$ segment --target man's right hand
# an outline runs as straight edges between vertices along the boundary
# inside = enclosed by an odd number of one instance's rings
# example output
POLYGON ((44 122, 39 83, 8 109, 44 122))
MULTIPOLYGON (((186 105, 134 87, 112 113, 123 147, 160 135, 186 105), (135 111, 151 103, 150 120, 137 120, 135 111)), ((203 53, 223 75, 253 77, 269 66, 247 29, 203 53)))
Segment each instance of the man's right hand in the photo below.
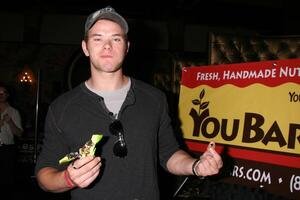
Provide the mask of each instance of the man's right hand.
POLYGON ((80 188, 84 188, 88 186, 96 179, 100 172, 101 163, 101 159, 100 157, 88 156, 74 161, 67 167, 67 171, 70 179, 74 185, 80 188))

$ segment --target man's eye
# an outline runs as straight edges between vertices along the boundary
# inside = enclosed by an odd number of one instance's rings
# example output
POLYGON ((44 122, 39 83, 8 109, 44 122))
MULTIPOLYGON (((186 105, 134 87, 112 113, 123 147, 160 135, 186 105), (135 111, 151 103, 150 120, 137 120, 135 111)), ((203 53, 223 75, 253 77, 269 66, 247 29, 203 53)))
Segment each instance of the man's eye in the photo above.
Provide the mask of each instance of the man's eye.
POLYGON ((122 40, 119 38, 115 38, 114 41, 116 42, 120 42, 122 40))

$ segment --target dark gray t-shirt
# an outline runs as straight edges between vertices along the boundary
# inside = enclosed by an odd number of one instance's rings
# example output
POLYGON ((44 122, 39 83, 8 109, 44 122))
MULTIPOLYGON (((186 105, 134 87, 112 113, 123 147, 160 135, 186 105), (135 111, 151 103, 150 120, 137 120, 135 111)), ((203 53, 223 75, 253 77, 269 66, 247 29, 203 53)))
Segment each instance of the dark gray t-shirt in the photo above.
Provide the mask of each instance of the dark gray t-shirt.
POLYGON ((131 85, 124 102, 121 107, 118 117, 122 124, 124 129, 124 135, 128 151, 127 157, 123 158, 116 157, 113 153, 113 147, 117 138, 109 132, 109 125, 114 119, 108 110, 104 105, 103 98, 89 90, 84 83, 57 98, 49 107, 45 123, 45 131, 41 153, 39 154, 36 166, 36 172, 45 167, 53 167, 61 170, 65 169, 68 165, 59 165, 58 161, 69 152, 77 151, 86 141, 90 139, 92 134, 99 133, 103 134, 104 136, 97 146, 96 156, 101 156, 102 162, 100 173, 96 180, 88 188, 76 188, 71 191, 71 200, 159 200, 158 173, 158 164, 166 169, 166 164, 168 160, 179 148, 172 129, 165 94, 151 86, 140 81, 131 78, 131 85))

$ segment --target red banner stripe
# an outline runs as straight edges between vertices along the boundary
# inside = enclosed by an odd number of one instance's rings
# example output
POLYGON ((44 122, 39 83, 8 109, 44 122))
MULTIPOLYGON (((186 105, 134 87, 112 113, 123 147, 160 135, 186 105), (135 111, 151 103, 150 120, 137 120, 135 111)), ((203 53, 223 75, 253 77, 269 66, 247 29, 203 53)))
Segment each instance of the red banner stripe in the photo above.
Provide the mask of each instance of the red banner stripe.
POLYGON ((238 87, 246 87, 250 85, 259 83, 269 87, 273 87, 281 85, 285 83, 295 83, 299 84, 300 82, 299 76, 300 72, 299 67, 300 59, 289 59, 287 60, 280 60, 268 61, 252 62, 244 63, 226 64, 205 66, 201 66, 202 72, 206 73, 200 73, 204 75, 205 79, 200 78, 201 74, 199 78, 197 78, 199 74, 199 67, 184 67, 182 71, 182 77, 181 84, 189 88, 194 88, 200 85, 207 85, 214 88, 217 88, 226 84, 230 84, 234 85, 238 87), (224 74, 233 74, 245 72, 255 72, 257 73, 266 71, 267 70, 271 71, 276 69, 275 74, 276 78, 267 77, 247 78, 222 78, 224 74), (279 76, 280 69, 286 69, 288 68, 290 69, 286 71, 292 70, 290 76, 279 76), (218 78, 214 78, 213 74, 219 77, 218 78), (276 67, 273 65, 276 64, 276 67))
MULTIPOLYGON (((294 168, 299 168, 300 170, 300 157, 290 156, 286 155, 282 155, 273 153, 265 152, 250 150, 242 149, 234 147, 227 147, 228 149, 228 154, 233 157, 236 158, 255 161, 283 166, 294 168)), ((185 141, 190 150, 197 152, 203 152, 207 149, 207 144, 197 142, 189 141, 185 141)), ((224 147, 223 145, 218 145, 216 146, 216 150, 219 154, 223 151, 224 147)))

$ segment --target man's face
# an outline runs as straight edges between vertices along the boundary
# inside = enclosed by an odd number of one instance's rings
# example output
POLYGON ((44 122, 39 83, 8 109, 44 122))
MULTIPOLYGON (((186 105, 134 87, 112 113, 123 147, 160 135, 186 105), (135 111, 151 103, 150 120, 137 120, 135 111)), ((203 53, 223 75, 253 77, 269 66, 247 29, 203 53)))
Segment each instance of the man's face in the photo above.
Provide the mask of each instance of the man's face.
POLYGON ((5 88, 4 87, 0 87, 0 103, 6 102, 7 100, 8 94, 5 88))
POLYGON ((82 41, 82 47, 85 55, 90 57, 91 64, 92 70, 109 73, 115 72, 121 69, 122 64, 129 47, 129 43, 127 43, 126 37, 121 27, 117 23, 107 20, 98 20, 89 31, 86 41, 82 41))

